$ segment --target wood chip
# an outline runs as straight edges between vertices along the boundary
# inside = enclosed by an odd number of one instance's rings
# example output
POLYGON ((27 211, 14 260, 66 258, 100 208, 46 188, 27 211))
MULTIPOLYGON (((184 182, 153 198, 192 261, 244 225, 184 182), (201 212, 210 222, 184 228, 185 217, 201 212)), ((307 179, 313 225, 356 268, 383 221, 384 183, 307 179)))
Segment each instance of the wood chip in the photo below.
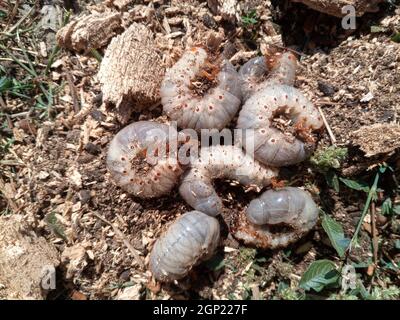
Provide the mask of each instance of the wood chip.
POLYGON ((88 51, 106 46, 112 37, 122 31, 121 24, 121 16, 119 13, 111 12, 106 12, 100 13, 94 12, 94 13, 84 16, 72 21, 58 31, 56 36, 59 45, 66 48, 80 52, 88 52, 88 51))
POLYGON ((355 131, 351 134, 352 140, 352 144, 359 146, 362 151, 365 152, 365 157, 370 157, 381 154, 388 154, 394 151, 400 147, 400 125, 396 124, 373 124, 375 125, 361 127, 360 129, 355 131))
POLYGON ((159 54, 154 45, 152 32, 144 26, 134 22, 123 34, 114 38, 107 49, 101 64, 98 76, 102 84, 103 100, 107 106, 116 106, 122 122, 125 122, 131 112, 135 109, 140 109, 154 104, 160 99, 159 90, 165 71, 159 54))

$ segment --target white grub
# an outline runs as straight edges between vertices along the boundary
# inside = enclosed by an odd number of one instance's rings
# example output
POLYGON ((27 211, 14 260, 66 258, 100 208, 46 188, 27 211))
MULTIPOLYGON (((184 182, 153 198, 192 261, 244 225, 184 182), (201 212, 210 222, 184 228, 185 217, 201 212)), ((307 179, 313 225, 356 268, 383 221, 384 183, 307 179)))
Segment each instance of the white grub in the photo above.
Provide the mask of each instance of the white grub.
POLYGON ((150 257, 150 269, 154 277, 159 281, 168 282, 181 279, 186 276, 193 267, 201 262, 210 258, 213 254, 219 243, 220 235, 220 228, 219 223, 216 219, 198 211, 191 211, 178 218, 156 242, 152 250, 150 257))
POLYGON ((224 128, 231 121, 238 111, 241 101, 241 93, 239 76, 232 64, 227 60, 217 59, 211 62, 209 54, 205 49, 199 47, 195 47, 187 50, 174 66, 167 71, 160 90, 164 113, 172 120, 177 121, 179 128, 191 128, 196 130, 213 128, 220 129, 224 128), (206 86, 204 90, 200 89, 205 85, 203 80, 209 81, 211 85, 206 86))
POLYGON ((229 180, 233 180, 247 187, 255 187, 260 189, 270 184, 272 178, 276 177, 278 173, 276 169, 264 167, 255 161, 251 156, 247 155, 237 146, 213 146, 200 149, 200 157, 191 164, 191 168, 184 176, 179 190, 181 195, 187 203, 195 209, 212 216, 218 215, 223 208, 222 201, 216 192, 213 186, 213 180, 223 178, 229 180))
POLYGON ((290 52, 283 53, 278 53, 267 58, 263 56, 259 56, 251 59, 248 61, 240 68, 239 73, 241 79, 241 83, 243 98, 246 100, 256 92, 259 91, 267 86, 274 84, 284 84, 292 86, 294 85, 297 65, 297 60, 294 54, 290 52))
POLYGON ((278 167, 295 164, 304 161, 310 154, 314 148, 314 140, 310 135, 312 131, 320 129, 323 125, 323 121, 317 109, 300 91, 291 86, 278 84, 273 84, 262 89, 249 98, 243 106, 238 118, 237 128, 241 129, 245 129, 243 147, 250 145, 254 146, 254 158, 265 164, 278 167), (273 120, 280 116, 284 117, 287 121, 283 131, 273 126, 273 120), (285 132, 288 126, 292 127, 299 135, 305 134, 305 139, 300 139, 294 134, 289 132, 285 132), (307 143, 303 141, 308 139, 307 143))
POLYGON ((110 172, 115 183, 131 194, 141 198, 149 198, 162 196, 168 194, 176 184, 183 171, 178 161, 176 156, 171 156, 168 150, 171 137, 176 137, 176 142, 178 139, 178 134, 175 128, 167 125, 148 121, 140 121, 131 124, 124 128, 115 136, 110 145, 107 157, 107 165, 110 172))
POLYGON ((246 217, 239 216, 237 220, 237 224, 234 228, 234 236, 248 244, 250 244, 266 249, 273 249, 285 247, 301 238, 311 230, 315 225, 318 219, 318 208, 310 195, 301 189, 292 187, 287 187, 282 189, 266 191, 258 198, 251 201, 246 211, 246 217), (283 226, 287 228, 282 231, 278 232, 273 232, 272 227, 278 228, 283 226))

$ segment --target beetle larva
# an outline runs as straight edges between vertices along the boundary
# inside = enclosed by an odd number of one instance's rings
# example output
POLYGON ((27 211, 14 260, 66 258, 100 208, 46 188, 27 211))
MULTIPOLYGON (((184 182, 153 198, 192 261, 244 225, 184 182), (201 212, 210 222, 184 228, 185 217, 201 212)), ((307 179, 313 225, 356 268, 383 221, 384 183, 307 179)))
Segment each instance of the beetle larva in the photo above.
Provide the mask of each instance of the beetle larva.
POLYGON ((222 129, 231 121, 238 111, 241 101, 241 92, 239 75, 231 63, 227 60, 215 59, 217 60, 211 63, 209 55, 206 50, 199 47, 195 47, 185 52, 175 65, 167 71, 160 90, 164 112, 170 119, 175 120, 180 128, 189 128, 197 130, 204 129, 222 129))
POLYGON ((168 153, 170 138, 179 137, 176 129, 168 125, 147 121, 140 121, 131 124, 121 130, 113 139, 110 145, 107 156, 107 166, 114 181, 126 191, 136 196, 143 198, 148 198, 160 196, 167 194, 174 187, 183 171, 176 157, 173 157, 168 153))
POLYGON ((282 189, 266 191, 258 198, 251 201, 246 211, 246 217, 240 216, 234 229, 234 235, 245 242, 259 247, 272 249, 284 247, 298 240, 312 229, 315 225, 318 219, 318 208, 310 195, 305 191, 298 188, 291 187, 287 187, 282 189), (274 233, 273 226, 287 227, 282 231, 274 233))
POLYGON ((269 58, 262 56, 256 57, 251 59, 240 68, 239 73, 241 80, 241 84, 243 97, 245 101, 256 92, 272 84, 284 84, 292 86, 294 85, 297 65, 297 58, 290 52, 276 54, 269 58))
POLYGON ((322 119, 318 111, 310 101, 298 90, 290 86, 277 84, 273 84, 264 88, 256 93, 246 101, 239 115, 237 127, 241 129, 251 129, 246 131, 243 146, 245 147, 250 145, 254 146, 254 158, 267 165, 279 167, 298 163, 306 159, 310 154, 314 147, 314 140, 311 134, 313 130, 320 129, 323 125, 322 119))
POLYGON ((249 187, 262 188, 270 184, 272 178, 277 176, 278 173, 276 169, 264 167, 258 163, 251 157, 247 155, 237 146, 219 146, 204 147, 200 151, 200 157, 191 164, 191 168, 184 176, 179 190, 181 195, 186 202, 195 209, 212 216, 218 215, 223 208, 222 201, 214 189, 213 184, 213 179, 223 178, 233 180, 245 186, 249 187))
POLYGON ((210 258, 213 254, 219 243, 220 233, 220 228, 218 220, 203 213, 198 211, 191 211, 178 218, 156 242, 152 250, 150 257, 150 268, 155 278, 161 281, 169 282, 180 279, 186 276, 193 267, 201 262, 210 258))

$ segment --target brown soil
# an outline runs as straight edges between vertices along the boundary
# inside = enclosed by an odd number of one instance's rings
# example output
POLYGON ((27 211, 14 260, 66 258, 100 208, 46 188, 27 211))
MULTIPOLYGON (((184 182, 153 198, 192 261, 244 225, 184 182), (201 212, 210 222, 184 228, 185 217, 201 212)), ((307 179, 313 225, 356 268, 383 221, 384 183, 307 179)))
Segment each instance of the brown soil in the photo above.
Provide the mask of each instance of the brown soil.
MULTIPOLYGON (((17 116, 12 118, 13 128, 0 131, 7 137, 15 137, 15 142, 7 153, 1 151, 0 180, 3 184, 0 208, 21 215, 42 235, 56 244, 58 250, 64 257, 60 270, 61 286, 51 295, 51 299, 61 298, 116 299, 124 290, 124 286, 135 286, 135 299, 188 298, 231 299, 276 297, 278 284, 284 282, 295 286, 310 263, 318 259, 338 259, 320 224, 306 237, 286 250, 276 251, 256 251, 239 243, 228 234, 226 224, 221 218, 223 241, 212 263, 201 264, 187 279, 177 284, 159 286, 154 283, 147 268, 148 256, 154 242, 175 218, 190 209, 175 190, 167 197, 151 200, 136 199, 114 185, 106 168, 105 159, 108 144, 121 127, 114 115, 107 112, 101 102, 101 88, 96 76, 100 64, 92 57, 65 51, 57 58, 58 65, 52 68, 52 76, 67 83, 56 97, 48 119, 44 121, 34 112, 27 116, 32 126, 18 125, 25 117, 17 116), (130 243, 141 255, 146 264, 145 269, 140 268, 124 241, 130 243), (115 225, 123 234, 122 240, 111 226, 103 221, 98 216, 115 225), (58 223, 47 223, 49 214, 55 214, 58 223), (225 264, 220 269, 214 266, 223 259, 225 264), (76 91, 79 98, 79 110, 76 112, 76 91), (68 73, 72 78, 72 83, 66 82, 68 73)), ((363 126, 378 123, 398 122, 400 78, 400 45, 392 41, 387 33, 369 34, 358 33, 328 44, 319 42, 318 31, 307 34, 308 46, 304 49, 296 85, 321 107, 339 145, 349 146, 351 150, 350 164, 366 161, 364 154, 352 144, 351 133, 363 126), (369 92, 373 97, 369 101, 361 102, 369 92)), ((186 45, 194 43, 209 31, 220 28, 237 52, 250 52, 262 47, 260 39, 271 29, 271 21, 260 18, 255 26, 243 27, 222 19, 204 4, 194 1, 169 1, 162 7, 159 0, 148 13, 152 19, 142 14, 148 4, 132 5, 131 21, 143 23, 155 33, 157 45, 166 66, 172 65, 186 45), (256 35, 251 39, 245 37, 248 33, 256 35)), ((327 187, 324 177, 306 163, 297 166, 282 169, 280 178, 292 186, 305 186, 314 196, 320 206, 343 225, 346 235, 351 237, 360 217, 365 199, 364 194, 343 188, 340 194, 327 187)), ((249 201, 258 195, 253 192, 246 193, 241 187, 218 181, 217 192, 223 197, 226 210, 226 219, 243 211, 249 201)), ((360 247, 352 252, 351 259, 356 262, 371 261, 370 235, 362 230, 360 247)), ((400 233, 388 226, 380 229, 381 237, 389 240, 383 245, 389 253, 400 233)), ((160 116, 162 110, 158 107, 131 114, 130 121, 149 120, 160 116)), ((9 99, 7 105, 6 114, 16 114, 29 110, 29 103, 9 99)), ((330 136, 324 131, 320 136, 319 146, 331 145, 330 136)), ((269 7, 269 1, 254 1, 254 7, 264 10, 269 7)), ((362 170, 381 162, 382 158, 373 158, 362 170)), ((394 160, 397 156, 393 155, 386 160, 397 170, 394 160)), ((8 69, 20 72, 16 63, 10 63, 8 69)), ((316 14, 299 5, 297 9, 309 14, 316 14)), ((289 24, 283 28, 285 38, 289 38, 287 29, 289 24)), ((394 16, 393 11, 384 11, 387 17, 394 16)), ((397 263, 400 259, 398 254, 392 257, 397 263)), ((363 178, 371 179, 367 171, 363 178)), ((323 29, 321 24, 314 29, 323 29)))

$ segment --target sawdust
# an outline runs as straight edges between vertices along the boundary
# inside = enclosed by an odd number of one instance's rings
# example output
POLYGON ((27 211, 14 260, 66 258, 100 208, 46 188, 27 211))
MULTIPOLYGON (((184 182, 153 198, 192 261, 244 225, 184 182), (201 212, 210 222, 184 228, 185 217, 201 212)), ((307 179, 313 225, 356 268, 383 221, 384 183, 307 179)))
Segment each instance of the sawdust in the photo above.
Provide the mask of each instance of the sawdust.
POLYGON ((385 154, 389 154, 397 150, 400 146, 400 126, 397 124, 374 124, 370 126, 365 126, 355 131, 351 134, 352 138, 352 143, 360 147, 360 149, 364 152, 366 157, 371 157, 377 155, 385 154))
MULTIPOLYGON (((280 252, 259 251, 261 271, 255 271, 250 262, 242 258, 241 251, 249 250, 228 234, 226 223, 221 219, 223 243, 216 256, 224 259, 224 266, 218 269, 206 263, 198 267, 183 284, 168 286, 154 284, 147 269, 136 264, 129 249, 109 225, 94 215, 99 215, 117 226, 124 236, 140 252, 146 263, 154 242, 172 221, 189 209, 175 190, 167 197, 151 200, 139 200, 127 194, 113 184, 106 169, 105 160, 108 144, 121 127, 115 115, 107 109, 102 102, 119 102, 121 85, 113 82, 117 94, 104 92, 97 76, 99 64, 93 57, 64 52, 52 65, 51 76, 59 82, 66 81, 67 70, 71 75, 71 85, 66 85, 56 97, 48 121, 29 118, 29 122, 21 122, 14 130, 1 132, 19 138, 1 160, 0 174, 6 195, 0 198, 0 206, 22 215, 25 221, 57 246, 58 251, 62 254, 61 279, 66 288, 63 297, 68 298, 109 299, 136 298, 140 299, 197 298, 219 299, 226 298, 244 298, 249 285, 258 287, 263 298, 273 298, 280 280, 295 285, 310 263, 322 257, 335 257, 335 252, 320 225, 291 249, 290 259, 294 267, 287 273, 280 273, 283 258, 280 252), (53 212, 66 239, 54 232, 55 228, 47 224, 45 218, 53 212), (78 95, 78 104, 74 106, 73 87, 78 95), (133 287, 129 290, 123 288, 128 282, 133 287)), ((340 145, 353 145, 357 141, 349 134, 364 126, 398 121, 399 59, 399 45, 391 41, 387 34, 370 34, 341 39, 338 47, 317 47, 302 58, 296 85, 316 103, 321 106, 340 145), (373 96, 369 101, 361 102, 369 93, 373 96)), ((273 26, 269 1, 254 1, 254 8, 260 13, 256 25, 244 27, 237 15, 228 15, 228 21, 217 12, 213 14, 206 2, 190 1, 152 1, 136 4, 123 14, 123 27, 127 28, 134 22, 144 24, 153 38, 151 53, 157 52, 157 72, 148 77, 157 78, 148 91, 142 89, 137 96, 130 95, 138 88, 147 88, 139 76, 150 68, 128 75, 139 82, 125 92, 135 105, 146 106, 158 101, 158 83, 162 78, 162 70, 176 62, 184 49, 202 40, 209 30, 217 30, 225 36, 221 47, 232 46, 235 53, 232 59, 236 67, 266 49, 267 44, 284 45, 280 34, 273 26)), ((306 162, 298 166, 282 169, 280 178, 294 186, 307 186, 321 206, 343 225, 346 235, 353 233, 363 208, 363 200, 358 193, 347 192, 339 195, 325 188, 325 180, 310 169, 306 162)), ((243 211, 251 200, 258 195, 252 191, 246 192, 240 187, 216 182, 216 191, 222 196, 227 213, 225 217, 226 221, 243 211)), ((154 119, 162 114, 160 108, 145 108, 139 112, 135 107, 127 118, 129 122, 154 119)), ((364 239, 354 255, 355 261, 366 261, 370 252, 369 238, 364 239)), ((7 101, 8 113, 17 114, 30 109, 30 105, 7 101)), ((108 1, 127 9, 128 1, 108 1)), ((331 144, 328 135, 323 132, 321 144, 331 144)), ((25 116, 14 116, 12 122, 22 121, 25 116)), ((248 13, 247 8, 239 7, 239 15, 248 13)), ((358 162, 364 155, 352 155, 358 162)))
POLYGON ((55 289, 55 269, 59 263, 58 253, 55 247, 47 242, 43 237, 38 237, 32 230, 23 220, 23 216, 15 215, 0 217, 0 299, 36 299, 40 300, 46 298, 48 290, 55 289), (54 282, 51 287, 51 281, 52 273, 54 282), (45 284, 49 284, 48 288, 45 284))

